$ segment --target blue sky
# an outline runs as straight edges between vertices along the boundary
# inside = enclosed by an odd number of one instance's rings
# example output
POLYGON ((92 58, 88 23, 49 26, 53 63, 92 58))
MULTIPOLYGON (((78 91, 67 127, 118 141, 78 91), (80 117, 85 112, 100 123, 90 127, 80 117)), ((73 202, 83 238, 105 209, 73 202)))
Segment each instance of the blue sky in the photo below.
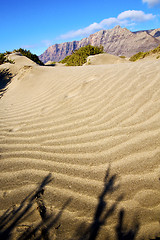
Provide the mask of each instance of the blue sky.
POLYGON ((55 0, 1 0, 0 3, 1 23, 0 52, 11 51, 21 47, 27 49, 36 54, 39 55, 45 51, 49 46, 54 44, 69 41, 78 40, 102 29, 110 29, 117 25, 127 28, 132 31, 160 28, 160 0, 133 0, 135 1, 125 0, 97 0, 99 1, 91 0, 83 0, 79 1, 73 0, 55 0))

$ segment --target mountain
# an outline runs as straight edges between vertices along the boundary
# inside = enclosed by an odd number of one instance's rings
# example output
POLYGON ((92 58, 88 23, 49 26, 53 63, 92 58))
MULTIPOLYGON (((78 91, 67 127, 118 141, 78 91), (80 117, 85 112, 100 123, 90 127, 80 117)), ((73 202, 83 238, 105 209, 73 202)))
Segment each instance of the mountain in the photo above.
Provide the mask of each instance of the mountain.
POLYGON ((156 38, 160 40, 160 27, 159 29, 155 29, 150 32, 151 35, 156 38))
POLYGON ((98 46, 102 45, 104 47, 104 51, 111 54, 118 56, 123 56, 129 57, 141 51, 147 51, 152 49, 156 47, 160 44, 160 29, 147 30, 143 31, 132 32, 125 28, 121 28, 120 26, 117 26, 112 29, 99 31, 91 35, 87 38, 83 38, 82 40, 78 41, 67 42, 50 46, 43 54, 39 56, 40 60, 45 63, 49 61, 60 61, 68 55, 72 54, 72 52, 79 48, 90 44, 94 46, 98 46))

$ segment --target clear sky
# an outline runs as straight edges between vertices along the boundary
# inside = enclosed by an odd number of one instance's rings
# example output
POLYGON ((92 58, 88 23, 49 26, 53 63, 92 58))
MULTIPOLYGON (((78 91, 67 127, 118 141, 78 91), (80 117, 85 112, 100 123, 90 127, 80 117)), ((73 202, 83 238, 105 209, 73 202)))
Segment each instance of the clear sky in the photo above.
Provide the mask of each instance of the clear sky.
POLYGON ((82 0, 80 1, 72 0, 0 0, 0 10, 1 22, 0 27, 1 31, 0 42, 0 52, 11 51, 21 47, 39 55, 45 51, 49 46, 58 43, 69 41, 78 40, 102 29, 110 29, 117 25, 127 28, 132 31, 160 28, 160 0, 82 0))

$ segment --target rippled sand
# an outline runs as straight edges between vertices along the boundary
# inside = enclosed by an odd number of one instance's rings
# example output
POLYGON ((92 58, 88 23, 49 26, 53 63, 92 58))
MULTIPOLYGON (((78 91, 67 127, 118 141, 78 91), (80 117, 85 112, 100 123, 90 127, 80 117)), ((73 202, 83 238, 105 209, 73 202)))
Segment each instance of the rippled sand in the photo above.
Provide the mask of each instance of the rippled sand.
POLYGON ((146 60, 133 63, 129 62, 100 65, 91 65, 79 67, 40 67, 23 57, 12 55, 16 62, 14 65, 6 64, 10 71, 15 74, 4 95, 0 100, 0 217, 1 234, 8 232, 12 238, 28 239, 28 232, 33 236, 34 231, 35 238, 43 233, 42 229, 46 229, 48 239, 70 240, 91 239, 103 240, 110 239, 121 239, 127 235, 131 239, 149 239, 160 235, 160 120, 160 60, 146 60))

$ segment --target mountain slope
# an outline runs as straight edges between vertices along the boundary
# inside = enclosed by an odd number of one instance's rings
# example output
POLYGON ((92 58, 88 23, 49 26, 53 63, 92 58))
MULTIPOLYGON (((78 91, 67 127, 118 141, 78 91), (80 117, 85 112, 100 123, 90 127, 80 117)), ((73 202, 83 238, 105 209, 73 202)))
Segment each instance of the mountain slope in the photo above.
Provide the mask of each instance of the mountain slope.
POLYGON ((132 32, 125 28, 121 28, 120 26, 117 26, 112 29, 108 30, 102 30, 89 36, 88 38, 83 38, 83 39, 79 41, 67 42, 50 46, 43 54, 39 56, 39 59, 45 63, 48 61, 59 61, 66 57, 68 55, 72 54, 72 52, 79 48, 87 45, 90 44, 94 46, 98 46, 102 45, 104 47, 104 51, 111 54, 119 56, 120 55, 124 55, 128 57, 129 57, 140 51, 147 51, 152 49, 156 47, 160 44, 160 29, 148 30, 144 31, 132 32))

